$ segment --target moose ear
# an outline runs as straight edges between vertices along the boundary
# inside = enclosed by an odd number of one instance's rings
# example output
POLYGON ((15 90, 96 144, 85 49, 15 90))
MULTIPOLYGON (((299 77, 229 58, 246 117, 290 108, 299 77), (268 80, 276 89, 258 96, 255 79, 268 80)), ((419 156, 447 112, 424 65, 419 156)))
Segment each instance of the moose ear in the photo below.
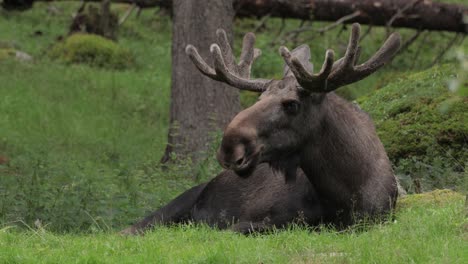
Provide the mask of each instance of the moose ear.
MULTIPOLYGON (((310 63, 311 56, 310 49, 308 45, 304 44, 296 48, 291 52, 291 56, 296 57, 301 63, 309 72, 313 72, 313 66, 311 62, 310 63)), ((294 76, 290 69, 286 64, 284 67, 284 77, 290 76, 294 76)))

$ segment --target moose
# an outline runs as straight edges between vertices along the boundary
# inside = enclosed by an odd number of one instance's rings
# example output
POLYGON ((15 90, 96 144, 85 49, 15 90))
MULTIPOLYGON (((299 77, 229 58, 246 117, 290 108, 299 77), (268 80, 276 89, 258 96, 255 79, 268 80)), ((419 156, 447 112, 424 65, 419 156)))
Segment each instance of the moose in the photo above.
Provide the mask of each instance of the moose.
POLYGON ((302 45, 290 52, 286 47, 280 47, 280 53, 286 63, 282 80, 250 79, 251 65, 260 54, 259 50, 254 48, 255 38, 253 33, 245 34, 241 55, 237 65, 225 32, 217 30, 217 43, 209 47, 214 59, 214 67, 209 66, 201 57, 194 46, 188 44, 186 52, 201 73, 217 81, 224 82, 237 89, 260 92, 259 100, 253 105, 237 114, 225 129, 217 159, 225 170, 207 183, 196 186, 180 195, 168 204, 122 232, 127 235, 141 232, 157 224, 179 223, 186 221, 202 222, 223 229, 229 228, 237 232, 247 233, 283 227, 297 220, 308 225, 329 224, 339 227, 345 227, 364 219, 381 219, 394 208, 398 194, 398 183, 393 173, 390 162, 369 116, 355 105, 336 95, 333 91, 340 87, 360 80, 372 74, 392 59, 400 47, 400 37, 398 33, 391 34, 380 49, 366 62, 358 64, 360 52, 359 42, 360 24, 353 24, 347 48, 343 57, 335 62, 333 50, 326 50, 324 63, 319 72, 314 75, 309 46, 302 45))

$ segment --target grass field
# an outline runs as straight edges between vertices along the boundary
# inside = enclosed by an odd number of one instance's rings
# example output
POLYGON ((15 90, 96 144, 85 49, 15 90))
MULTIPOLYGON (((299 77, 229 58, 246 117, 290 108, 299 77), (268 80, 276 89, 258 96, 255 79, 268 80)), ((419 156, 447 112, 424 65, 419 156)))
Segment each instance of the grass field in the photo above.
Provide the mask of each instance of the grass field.
POLYGON ((466 263, 468 259, 468 225, 463 196, 449 191, 437 191, 432 193, 410 196, 401 200, 394 221, 378 225, 355 227, 347 231, 339 232, 323 228, 320 232, 292 226, 288 231, 277 231, 270 234, 245 236, 228 231, 218 231, 202 226, 187 225, 174 227, 160 227, 142 237, 123 237, 108 232, 98 231, 94 234, 69 234, 61 235, 48 232, 47 228, 21 232, 7 226, 0 230, 0 263, 451 263, 466 263))
MULTIPOLYGON (((154 16, 154 10, 144 10, 139 18, 130 17, 119 31, 119 45, 128 48, 136 58, 135 67, 120 71, 83 65, 67 65, 50 59, 47 54, 58 36, 66 34, 72 12, 76 11, 79 2, 54 1, 60 13, 53 15, 46 12, 49 3, 39 2, 29 11, 8 13, 0 10, 0 45, 11 45, 34 56, 33 63, 23 63, 9 59, 0 59, 0 158, 8 158, 8 163, 0 163, 0 263, 222 263, 236 262, 249 263, 468 263, 468 236, 464 197, 450 192, 438 192, 424 196, 410 196, 401 201, 394 221, 379 225, 354 227, 343 233, 324 228, 317 232, 298 227, 263 235, 243 236, 227 231, 213 230, 203 226, 160 227, 142 237, 121 237, 114 233, 169 201, 188 188, 213 177, 221 170, 214 158, 216 143, 203 161, 196 165, 184 159, 164 169, 158 163, 165 147, 168 128, 171 61, 171 23, 168 17, 154 16)), ((427 69, 454 35, 447 33, 421 33, 428 35, 419 39, 380 73, 339 92, 350 99, 365 95, 408 74, 427 69)), ((252 70, 255 77, 279 77, 282 71, 282 59, 276 50, 281 43, 273 43, 281 20, 269 19, 266 28, 257 32, 258 45, 264 53, 252 70)), ((348 32, 337 29, 316 38, 303 34, 298 40, 311 44, 314 62, 321 62, 326 48, 334 48, 338 54, 342 53, 348 32)), ((376 28, 363 41, 363 58, 371 55, 385 39, 385 30, 376 28)), ((238 50, 242 34, 256 27, 256 20, 236 20, 235 25, 236 46, 238 50)), ((452 49, 442 56, 440 63, 459 64, 452 49)), ((256 99, 254 95, 245 92, 241 96, 244 107, 256 99)), ((287 20, 286 30, 297 27, 300 22, 287 20)), ((115 5, 114 10, 122 14, 129 6, 115 5)), ((408 39, 414 32, 400 29, 404 39, 408 39)), ((295 43, 282 43, 292 48, 295 43)), ((446 83, 445 79, 436 82, 446 83)))

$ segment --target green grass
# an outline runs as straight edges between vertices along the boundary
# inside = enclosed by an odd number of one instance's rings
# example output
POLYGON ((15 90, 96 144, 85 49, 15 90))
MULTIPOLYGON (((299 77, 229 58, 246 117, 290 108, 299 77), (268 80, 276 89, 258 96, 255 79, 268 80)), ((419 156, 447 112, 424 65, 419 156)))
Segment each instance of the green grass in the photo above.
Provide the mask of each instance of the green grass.
POLYGON ((191 263, 466 263, 468 259, 468 239, 467 232, 468 224, 464 207, 464 199, 462 195, 447 191, 438 191, 423 195, 413 195, 403 199, 393 221, 383 224, 351 229, 343 232, 334 231, 326 228, 318 232, 292 226, 288 231, 277 231, 270 234, 245 236, 228 231, 218 231, 202 226, 187 225, 174 227, 159 227, 142 237, 124 237, 108 232, 99 232, 87 235, 55 234, 42 229, 34 229, 27 232, 18 232, 13 228, 6 227, 0 230, 0 263, 191 263))

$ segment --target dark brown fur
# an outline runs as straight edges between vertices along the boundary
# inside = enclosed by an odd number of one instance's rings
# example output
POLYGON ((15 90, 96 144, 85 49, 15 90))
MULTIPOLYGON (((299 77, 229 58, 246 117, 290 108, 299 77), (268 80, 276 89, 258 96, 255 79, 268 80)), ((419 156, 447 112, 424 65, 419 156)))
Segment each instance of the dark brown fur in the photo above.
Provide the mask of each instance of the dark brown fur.
MULTIPOLYGON (((296 165, 302 169, 316 190, 324 210, 322 217, 328 222, 343 225, 352 224, 356 218, 380 216, 389 212, 395 203, 397 195, 397 184, 388 158, 382 144, 376 134, 374 126, 367 114, 332 92, 325 94, 303 93, 296 87, 300 87, 291 76, 282 80, 272 82, 256 104, 238 114, 225 131, 218 158, 223 166, 239 172, 243 177, 260 162, 275 164, 296 165), (295 101, 299 106, 298 112, 294 114, 288 113, 284 106, 291 101, 295 101)), ((279 166, 287 175, 289 168, 279 166)))
POLYGON ((273 227, 281 228, 295 221, 312 225, 319 224, 322 209, 317 199, 314 189, 303 173, 299 169, 297 179, 293 184, 285 184, 283 175, 276 173, 266 164, 260 164, 253 172, 250 177, 240 178, 232 171, 228 170, 224 171, 207 183, 196 186, 180 195, 165 206, 150 215, 121 233, 126 234, 134 234, 143 232, 156 225, 164 225, 178 223, 190 222, 204 223, 222 229, 228 228, 237 232, 245 233, 268 230, 273 227))

